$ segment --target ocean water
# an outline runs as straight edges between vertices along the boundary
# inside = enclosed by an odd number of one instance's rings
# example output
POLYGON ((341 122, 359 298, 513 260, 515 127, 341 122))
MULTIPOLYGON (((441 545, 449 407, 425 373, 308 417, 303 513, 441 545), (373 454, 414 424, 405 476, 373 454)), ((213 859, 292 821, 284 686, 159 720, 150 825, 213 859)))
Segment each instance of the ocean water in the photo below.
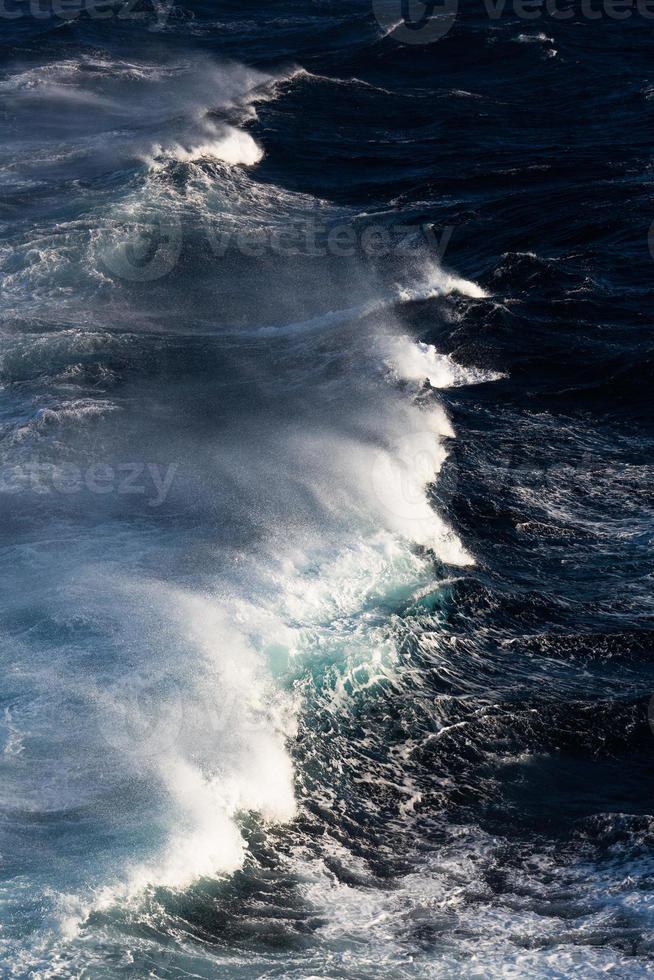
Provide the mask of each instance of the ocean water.
POLYGON ((3 976, 33 978, 349 978, 636 977, 654 975, 652 484, 652 128, 654 112, 651 21, 635 9, 623 20, 576 5, 536 18, 474 2, 460 9, 365 0, 288 0, 75 5, 6 2, 0 18, 0 387, 0 638, 0 959, 3 976))

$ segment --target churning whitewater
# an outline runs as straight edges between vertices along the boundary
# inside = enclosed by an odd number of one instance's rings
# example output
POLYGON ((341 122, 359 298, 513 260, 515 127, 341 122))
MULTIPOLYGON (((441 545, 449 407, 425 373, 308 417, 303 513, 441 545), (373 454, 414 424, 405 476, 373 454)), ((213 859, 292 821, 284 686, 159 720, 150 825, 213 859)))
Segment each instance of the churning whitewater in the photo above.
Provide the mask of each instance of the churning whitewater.
POLYGON ((334 670, 331 711, 356 677, 372 687, 398 670, 398 637, 384 604, 438 588, 431 556, 456 567, 474 559, 440 515, 430 492, 455 434, 435 390, 485 379, 402 333, 393 308, 412 299, 459 293, 484 295, 475 285, 445 274, 419 248, 402 257, 401 279, 384 288, 366 266, 338 268, 340 303, 346 294, 348 309, 315 314, 307 269, 270 268, 275 290, 285 276, 284 311, 297 308, 304 320, 266 330, 260 321, 270 314, 251 293, 248 270, 229 270, 239 322, 220 308, 223 270, 202 240, 225 215, 237 229, 239 245, 267 224, 318 213, 325 222, 337 211, 323 200, 257 183, 248 170, 261 160, 266 149, 238 125, 256 119, 257 100, 273 100, 296 73, 273 76, 205 58, 162 64, 93 58, 15 70, 2 81, 17 122, 10 153, 25 160, 39 118, 63 136, 56 146, 43 148, 15 181, 32 188, 68 176, 56 191, 62 216, 19 223, 4 253, 5 348, 2 377, 17 393, 5 425, 3 466, 15 470, 16 488, 36 457, 43 493, 36 512, 54 535, 17 572, 29 578, 39 616, 53 631, 44 650, 37 644, 17 687, 37 697, 25 730, 18 711, 10 713, 16 753, 57 726, 57 767, 46 757, 28 784, 18 779, 16 805, 86 811, 90 832, 116 837, 115 845, 84 855, 63 853, 54 864, 34 869, 34 898, 50 908, 33 941, 37 951, 72 949, 92 918, 127 906, 136 918, 156 887, 177 890, 242 869, 247 851, 242 814, 278 824, 298 817, 293 779, 303 781, 287 747, 295 735, 307 677, 328 662, 334 670), (196 275, 213 297, 201 305, 201 323, 170 306, 169 286, 135 259, 139 232, 154 216, 172 233, 153 262, 168 262, 186 234, 198 250, 196 275), (93 176, 101 168, 120 168, 119 186, 81 199, 71 171, 93 176), (66 486, 72 468, 96 459, 83 504, 66 486), (136 495, 144 459, 158 481, 145 505, 136 495), (124 499, 103 498, 110 474, 120 474, 124 499), (119 834, 107 803, 123 799, 119 834))

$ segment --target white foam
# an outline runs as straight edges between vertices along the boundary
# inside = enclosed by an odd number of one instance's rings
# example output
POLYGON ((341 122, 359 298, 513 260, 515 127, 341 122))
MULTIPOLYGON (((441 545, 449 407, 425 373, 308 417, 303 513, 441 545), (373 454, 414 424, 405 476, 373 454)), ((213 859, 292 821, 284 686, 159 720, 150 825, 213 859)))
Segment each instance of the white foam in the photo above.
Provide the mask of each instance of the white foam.
POLYGON ((253 166, 261 161, 264 155, 263 150, 250 134, 230 126, 225 126, 220 129, 216 127, 208 127, 207 139, 185 146, 177 142, 166 145, 155 145, 144 158, 151 168, 160 167, 162 159, 188 163, 197 162, 203 159, 218 159, 232 166, 239 165, 253 166))
POLYGON ((89 706, 89 715, 99 722, 104 756, 117 752, 121 763, 140 780, 155 780, 161 788, 160 817, 167 829, 164 844, 143 860, 127 865, 111 879, 85 893, 57 895, 46 926, 70 941, 92 910, 104 910, 118 903, 138 903, 151 888, 185 889, 201 877, 231 874, 242 866, 247 851, 238 821, 251 810, 265 821, 287 821, 295 815, 293 770, 286 744, 295 731, 293 700, 273 685, 262 653, 254 647, 252 624, 242 623, 237 604, 228 605, 220 596, 205 596, 156 583, 119 579, 87 568, 83 575, 89 595, 100 589, 109 608, 119 601, 131 628, 142 631, 136 646, 147 644, 148 634, 156 635, 156 656, 146 650, 142 664, 123 670, 110 688, 84 677, 70 686, 89 706))
POLYGON ((420 341, 414 342, 409 337, 392 337, 388 343, 387 365, 402 379, 419 384, 427 380, 433 388, 443 389, 498 380, 503 376, 499 373, 487 371, 473 367, 465 367, 455 362, 450 356, 439 353, 434 346, 420 341))
POLYGON ((542 32, 534 34, 521 34, 515 39, 520 43, 547 43, 551 44, 554 43, 554 39, 542 32))
MULTIPOLYGON (((132 894, 150 884, 183 889, 200 876, 234 872, 243 862, 246 847, 236 822, 240 814, 254 809, 266 820, 285 821, 295 814, 292 768, 284 740, 293 732, 292 707, 279 691, 272 691, 264 663, 226 608, 219 601, 154 585, 147 591, 183 634, 192 657, 192 680, 185 679, 180 698, 182 711, 177 717, 178 732, 158 732, 164 744, 149 743, 139 763, 156 772, 166 790, 171 804, 170 821, 173 832, 161 857, 129 871, 127 891, 132 894)), ((163 700, 159 710, 170 720, 170 701, 163 700)))
POLYGON ((474 299, 481 299, 488 298, 488 294, 483 288, 473 281, 459 277, 447 272, 439 266, 432 263, 422 271, 421 277, 415 285, 403 285, 398 287, 399 298, 404 302, 422 301, 440 296, 446 296, 456 293, 474 299))
POLYGON ((118 410, 118 406, 107 400, 76 399, 67 401, 45 408, 39 409, 29 421, 13 426, 6 426, 3 434, 8 435, 12 444, 19 444, 28 442, 43 435, 49 438, 53 430, 59 429, 64 426, 78 427, 89 420, 99 418, 118 410))
POLYGON ((303 320, 280 325, 268 325, 258 328, 254 333, 264 334, 273 332, 279 335, 287 335, 329 328, 351 321, 364 318, 385 310, 397 304, 409 303, 457 294, 479 299, 488 298, 488 294, 475 282, 451 275, 438 266, 430 263, 420 274, 417 282, 409 284, 397 284, 394 289, 381 296, 354 307, 332 310, 303 320))

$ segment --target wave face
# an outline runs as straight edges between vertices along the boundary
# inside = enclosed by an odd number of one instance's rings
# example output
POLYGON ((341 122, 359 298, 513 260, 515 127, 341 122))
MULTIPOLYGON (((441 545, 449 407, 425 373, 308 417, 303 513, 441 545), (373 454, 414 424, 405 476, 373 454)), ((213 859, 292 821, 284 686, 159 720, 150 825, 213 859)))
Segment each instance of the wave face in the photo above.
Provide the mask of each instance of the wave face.
POLYGON ((647 241, 651 44, 635 21, 561 19, 526 25, 509 12, 491 21, 481 5, 468 6, 433 44, 398 44, 396 19, 365 1, 309 5, 290 0, 247 2, 144 7, 142 17, 28 16, 3 21, 0 80, 5 136, 0 151, 0 286, 2 678, 0 713, 1 962, 9 977, 377 978, 647 976, 654 972, 651 770, 651 338, 644 303, 652 284, 647 241))

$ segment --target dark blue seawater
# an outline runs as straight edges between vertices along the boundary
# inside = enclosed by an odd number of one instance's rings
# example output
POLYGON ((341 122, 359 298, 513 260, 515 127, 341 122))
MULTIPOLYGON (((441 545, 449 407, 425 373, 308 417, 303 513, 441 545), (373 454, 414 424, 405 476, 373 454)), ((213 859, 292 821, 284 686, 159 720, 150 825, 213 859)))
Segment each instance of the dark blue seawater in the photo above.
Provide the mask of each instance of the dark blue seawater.
POLYGON ((274 0, 79 6, 7 0, 0 17, 0 360, 1 408, 0 957, 4 976, 44 978, 353 978, 636 977, 654 975, 654 737, 647 718, 654 685, 652 582, 652 302, 654 267, 647 240, 653 212, 654 22, 635 9, 623 20, 578 4, 528 20, 509 3, 493 17, 479 1, 448 8, 365 0, 274 0))

